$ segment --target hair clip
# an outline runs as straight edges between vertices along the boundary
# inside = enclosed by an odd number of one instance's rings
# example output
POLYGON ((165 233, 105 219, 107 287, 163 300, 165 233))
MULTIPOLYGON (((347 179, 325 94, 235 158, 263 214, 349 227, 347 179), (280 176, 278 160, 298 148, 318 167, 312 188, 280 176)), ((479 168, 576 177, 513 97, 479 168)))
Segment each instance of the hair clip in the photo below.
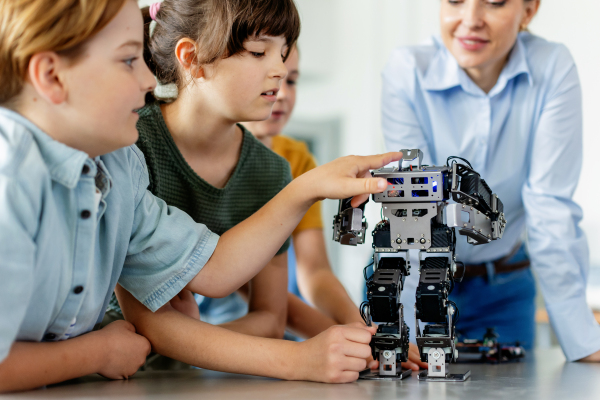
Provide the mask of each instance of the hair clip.
POLYGON ((161 2, 154 2, 156 3, 152 3, 149 7, 149 14, 152 20, 156 21, 156 16, 159 10, 160 10, 161 2))

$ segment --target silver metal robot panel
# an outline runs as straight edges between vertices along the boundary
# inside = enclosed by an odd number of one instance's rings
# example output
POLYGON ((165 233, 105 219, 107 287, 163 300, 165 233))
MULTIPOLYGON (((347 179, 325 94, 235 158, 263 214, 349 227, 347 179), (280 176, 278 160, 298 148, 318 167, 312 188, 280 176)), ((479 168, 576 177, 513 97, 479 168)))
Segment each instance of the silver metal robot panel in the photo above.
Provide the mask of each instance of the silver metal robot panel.
MULTIPOLYGON (((365 277, 367 285, 367 301, 361 305, 361 314, 369 326, 374 322, 378 324, 378 329, 371 342, 372 356, 380 361, 378 373, 364 375, 364 379, 401 379, 409 374, 402 371, 398 363, 406 361, 408 354, 408 328, 404 322, 401 295, 405 279, 410 273, 409 249, 420 250, 419 267, 420 277, 415 300, 416 338, 422 361, 428 362, 428 370, 418 374, 419 379, 443 381, 463 381, 469 377, 470 372, 462 374, 448 374, 445 365, 457 359, 455 327, 459 314, 458 308, 448 297, 459 278, 454 277, 461 266, 464 274, 464 265, 455 259, 456 231, 467 238, 467 242, 474 245, 485 244, 502 237, 506 224, 502 203, 467 160, 457 157, 449 157, 445 166, 422 165, 423 153, 418 149, 402 149, 403 157, 395 167, 372 171, 372 176, 386 179, 389 185, 383 193, 373 195, 373 201, 382 204, 382 219, 373 230, 373 275, 365 277), (423 333, 420 329, 419 320, 424 324, 423 333)), ((355 245, 364 243, 367 226, 364 216, 364 203, 358 208, 351 208, 350 199, 340 201, 338 213, 334 218, 334 240, 346 245, 355 245)))

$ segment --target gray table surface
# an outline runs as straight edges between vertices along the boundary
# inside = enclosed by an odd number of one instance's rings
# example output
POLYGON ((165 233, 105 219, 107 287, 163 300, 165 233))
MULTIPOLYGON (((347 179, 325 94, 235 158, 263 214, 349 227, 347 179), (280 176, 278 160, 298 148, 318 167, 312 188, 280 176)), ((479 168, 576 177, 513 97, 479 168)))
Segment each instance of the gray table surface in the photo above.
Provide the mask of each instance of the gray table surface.
POLYGON ((201 370, 140 372, 127 381, 110 381, 96 375, 89 376, 63 384, 39 390, 0 396, 0 398, 29 399, 155 399, 163 398, 174 399, 312 399, 425 399, 445 400, 450 399, 512 399, 516 400, 535 399, 600 399, 600 364, 566 363, 560 348, 553 348, 528 354, 527 361, 497 365, 485 364, 451 364, 451 372, 463 372, 470 368, 472 373, 471 378, 463 383, 418 382, 415 373, 409 378, 398 382, 361 380, 348 384, 324 384, 308 382, 294 382, 201 370))

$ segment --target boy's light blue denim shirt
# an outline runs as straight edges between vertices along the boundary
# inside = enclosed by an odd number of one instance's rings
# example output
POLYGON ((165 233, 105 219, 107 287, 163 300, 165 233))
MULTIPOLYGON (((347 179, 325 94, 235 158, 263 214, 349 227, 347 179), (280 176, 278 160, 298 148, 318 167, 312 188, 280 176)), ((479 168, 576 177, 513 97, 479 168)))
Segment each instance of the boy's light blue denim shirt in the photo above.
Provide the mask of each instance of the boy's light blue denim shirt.
POLYGON ((576 360, 600 350, 600 329, 586 301, 586 286, 589 267, 589 257, 586 237, 579 225, 583 211, 573 200, 582 165, 582 96, 576 65, 566 47, 524 32, 519 34, 515 45, 494 87, 487 94, 473 82, 438 38, 429 46, 402 47, 395 50, 383 72, 382 125, 388 150, 419 148, 425 152, 425 164, 444 165, 448 156, 459 156, 468 159, 503 202, 508 225, 502 239, 483 246, 470 246, 463 237, 457 240, 457 259, 466 263, 481 263, 497 259, 509 254, 527 232, 529 254, 541 288, 552 326, 568 360, 576 360))
POLYGON ((170 207, 146 190, 149 183, 144 156, 134 145, 92 160, 86 154, 55 141, 29 121, 15 112, 0 107, 0 362, 5 359, 14 341, 51 341, 60 339, 67 333, 72 337, 88 332, 102 319, 111 294, 117 282, 154 312, 179 292, 195 277, 211 256, 218 242, 218 236, 177 208, 170 207), (97 213, 95 196, 97 186, 103 195, 97 213), (75 319, 75 328, 68 329, 75 319))

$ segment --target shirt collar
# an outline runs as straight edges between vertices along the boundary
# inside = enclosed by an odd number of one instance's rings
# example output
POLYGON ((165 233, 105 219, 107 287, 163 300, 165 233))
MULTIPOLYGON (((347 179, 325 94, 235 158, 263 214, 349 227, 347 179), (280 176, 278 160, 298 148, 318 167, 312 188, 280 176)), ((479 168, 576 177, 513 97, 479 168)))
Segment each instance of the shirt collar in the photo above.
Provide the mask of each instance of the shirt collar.
POLYGON ((33 123, 19 114, 13 111, 4 108, 0 108, 0 113, 9 118, 17 122, 31 132, 35 140, 52 179, 71 189, 75 188, 80 177, 81 177, 84 164, 90 165, 90 173, 95 174, 95 164, 86 153, 72 148, 51 138, 33 123))
MULTIPOLYGON (((468 76, 464 70, 459 66, 456 60, 446 48, 443 43, 440 37, 433 37, 434 43, 437 48, 437 52, 425 73, 423 80, 423 87, 425 90, 438 91, 444 91, 459 86, 465 91, 474 95, 481 96, 486 96, 486 95, 468 76)), ((507 63, 503 69, 496 84, 492 89, 487 96, 493 96, 501 92, 510 80, 522 74, 527 76, 529 84, 533 84, 532 76, 527 63, 527 59, 524 46, 522 42, 522 36, 530 33, 524 32, 519 34, 510 55, 507 63)))

